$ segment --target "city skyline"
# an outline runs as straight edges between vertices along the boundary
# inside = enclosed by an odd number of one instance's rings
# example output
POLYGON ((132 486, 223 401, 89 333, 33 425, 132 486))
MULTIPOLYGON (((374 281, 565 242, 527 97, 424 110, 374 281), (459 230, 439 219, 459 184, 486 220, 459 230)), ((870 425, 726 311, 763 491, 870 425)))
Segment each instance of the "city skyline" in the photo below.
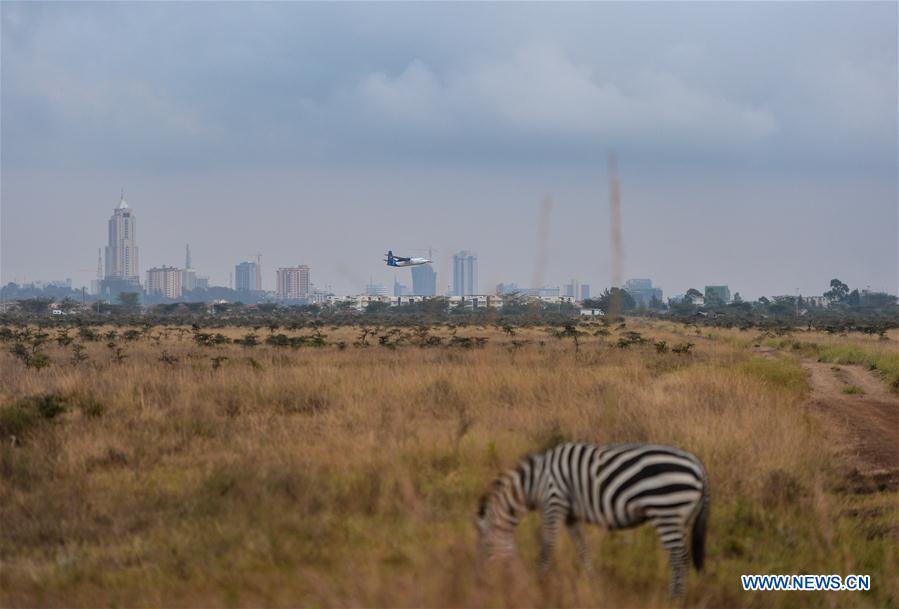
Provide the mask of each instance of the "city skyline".
MULTIPOLYGON (((164 264, 146 270, 146 281, 140 281, 136 237, 136 215, 125 199, 123 188, 119 202, 108 221, 109 244, 106 248, 109 258, 98 257, 97 277, 104 268, 103 281, 91 281, 91 286, 103 287, 102 296, 115 298, 116 290, 139 290, 150 296, 163 296, 170 299, 180 299, 184 291, 200 287, 226 287, 209 283, 208 277, 202 277, 202 286, 198 285, 198 277, 192 263, 190 245, 185 243, 185 266, 181 268, 164 264)), ((461 250, 453 254, 453 277, 444 294, 458 296, 517 293, 543 297, 571 297, 581 301, 591 298, 590 285, 573 278, 567 284, 548 282, 539 287, 521 287, 515 282, 497 284, 495 290, 480 290, 478 279, 478 257, 475 252, 461 250)), ((265 289, 261 267, 261 251, 256 262, 243 261, 235 265, 233 275, 229 274, 229 288, 237 292, 246 291, 273 294, 280 300, 297 300, 312 296, 314 284, 310 281, 310 269, 308 265, 278 268, 275 272, 275 289, 265 289)), ((409 268, 412 288, 400 282, 394 268, 393 296, 440 296, 437 286, 438 277, 431 263, 409 268)), ((662 288, 651 280, 629 278, 620 285, 632 295, 639 306, 646 306, 655 301, 664 302, 662 288)), ((345 295, 387 295, 390 291, 385 284, 370 282, 363 289, 347 291, 345 295)), ((726 303, 731 301, 728 285, 703 285, 706 296, 711 292, 726 303)), ((688 288, 670 292, 668 298, 679 299, 688 288)), ((888 291, 876 286, 867 285, 861 290, 869 292, 888 291)), ((59 280, 39 280, 39 283, 59 284, 59 280)), ((71 278, 66 278, 67 287, 72 288, 71 278)))
MULTIPOLYGON (((90 285, 97 244, 107 241, 96 219, 107 218, 121 184, 141 217, 140 261, 145 267, 180 264, 183 245, 191 242, 195 268, 222 286, 237 263, 262 250, 267 270, 305 263, 336 292, 354 293, 369 280, 392 286, 392 272, 380 265, 381 252, 435 249, 438 293, 452 284, 452 252, 466 247, 480 254, 479 288, 541 276, 561 285, 572 277, 598 288, 613 283, 605 155, 615 149, 620 161, 624 277, 650 277, 671 295, 704 284, 727 283, 747 298, 780 293, 820 293, 832 278, 895 293, 899 272, 896 197, 896 5, 674 4, 325 6, 309 4, 31 4, 2 3, 2 125, 0 282, 72 276, 76 285, 90 285), (540 203, 549 194, 553 202, 543 248, 540 203), (219 34, 201 44, 193 34, 213 21, 219 34)), ((273 288, 274 273, 263 273, 265 289, 273 288)))

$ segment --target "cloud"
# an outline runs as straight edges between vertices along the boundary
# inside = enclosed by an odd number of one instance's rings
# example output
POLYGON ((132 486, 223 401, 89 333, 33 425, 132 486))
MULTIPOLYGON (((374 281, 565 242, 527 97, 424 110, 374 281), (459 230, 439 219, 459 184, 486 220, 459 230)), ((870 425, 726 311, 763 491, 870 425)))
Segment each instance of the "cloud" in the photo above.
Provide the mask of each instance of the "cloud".
POLYGON ((648 20, 646 6, 592 5, 399 5, 383 8, 294 4, 12 4, 3 9, 3 140, 5 164, 152 166, 156 169, 290 165, 307 161, 325 164, 382 161, 426 163, 594 162, 609 146, 659 164, 720 164, 815 168, 846 166, 894 171, 895 152, 895 30, 879 25, 890 10, 827 5, 827 18, 800 20, 813 9, 778 5, 666 6, 668 21, 648 20), (209 37, 195 35, 212 27, 209 37))
MULTIPOLYGON (((438 129, 446 128, 455 119, 457 110, 447 105, 449 92, 444 84, 438 78, 422 61, 414 60, 399 75, 392 77, 382 72, 372 73, 362 78, 357 87, 357 101, 362 105, 361 109, 374 118, 385 118, 399 124, 404 124, 417 128, 424 127, 438 129)), ((351 97, 348 102, 353 104, 351 97)))
POLYGON ((483 128, 500 135, 522 134, 575 139, 595 138, 679 140, 690 145, 719 145, 760 141, 778 132, 778 123, 770 111, 721 96, 690 84, 673 72, 644 69, 627 79, 600 78, 591 67, 575 62, 559 49, 546 46, 523 47, 503 60, 478 62, 465 69, 439 74, 418 59, 394 76, 379 72, 365 75, 357 85, 355 102, 369 115, 391 122, 394 128, 447 130, 483 128))
POLYGON ((114 129, 124 135, 146 132, 179 137, 193 137, 211 129, 204 121, 197 111, 180 102, 177 97, 147 81, 134 77, 115 80, 75 78, 63 72, 32 71, 30 87, 32 91, 56 111, 58 119, 83 129, 102 130, 114 129))

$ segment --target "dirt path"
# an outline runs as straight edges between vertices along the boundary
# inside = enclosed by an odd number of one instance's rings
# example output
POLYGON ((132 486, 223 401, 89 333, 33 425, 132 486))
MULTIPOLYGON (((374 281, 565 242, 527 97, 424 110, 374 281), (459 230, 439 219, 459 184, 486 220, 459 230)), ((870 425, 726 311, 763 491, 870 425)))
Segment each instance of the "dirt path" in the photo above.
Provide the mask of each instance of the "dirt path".
POLYGON ((884 382, 873 373, 859 366, 838 366, 827 363, 806 361, 802 364, 809 372, 812 391, 810 405, 846 431, 850 445, 849 456, 861 475, 876 487, 883 490, 899 490, 899 397, 889 392, 884 382))

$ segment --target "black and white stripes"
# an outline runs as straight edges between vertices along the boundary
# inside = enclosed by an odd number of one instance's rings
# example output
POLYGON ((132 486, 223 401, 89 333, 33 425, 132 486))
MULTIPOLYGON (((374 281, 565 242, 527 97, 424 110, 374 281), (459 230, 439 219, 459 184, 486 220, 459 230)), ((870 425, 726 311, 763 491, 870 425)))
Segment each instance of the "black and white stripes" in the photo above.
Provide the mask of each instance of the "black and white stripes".
POLYGON ((542 454, 533 454, 523 458, 516 468, 507 471, 496 480, 491 491, 482 498, 478 515, 482 552, 487 557, 508 555, 515 551, 514 528, 529 510, 540 510, 543 519, 540 565, 542 572, 547 569, 560 526, 564 523, 585 565, 589 569, 589 554, 579 525, 582 521, 614 529, 629 528, 648 522, 655 528, 668 555, 671 568, 671 595, 676 598, 682 597, 688 562, 687 537, 692 524, 691 552, 694 566, 699 570, 702 566, 709 497, 708 477, 701 462, 691 454, 669 446, 641 444, 598 445, 582 443, 565 443, 542 454))

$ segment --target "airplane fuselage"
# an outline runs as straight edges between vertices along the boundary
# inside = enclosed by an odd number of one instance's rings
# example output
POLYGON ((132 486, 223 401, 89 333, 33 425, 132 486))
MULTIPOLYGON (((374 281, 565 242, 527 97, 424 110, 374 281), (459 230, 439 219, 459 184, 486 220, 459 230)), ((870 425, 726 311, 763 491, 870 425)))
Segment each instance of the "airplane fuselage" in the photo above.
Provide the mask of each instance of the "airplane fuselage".
POLYGON ((405 267, 421 265, 426 264, 431 262, 430 260, 423 258, 412 258, 408 260, 388 260, 387 262, 388 266, 399 267, 405 267))
POLYGON ((390 250, 384 255, 386 256, 384 260, 388 266, 395 267, 404 267, 415 266, 429 263, 432 261, 426 258, 397 256, 393 254, 392 250, 390 250))

